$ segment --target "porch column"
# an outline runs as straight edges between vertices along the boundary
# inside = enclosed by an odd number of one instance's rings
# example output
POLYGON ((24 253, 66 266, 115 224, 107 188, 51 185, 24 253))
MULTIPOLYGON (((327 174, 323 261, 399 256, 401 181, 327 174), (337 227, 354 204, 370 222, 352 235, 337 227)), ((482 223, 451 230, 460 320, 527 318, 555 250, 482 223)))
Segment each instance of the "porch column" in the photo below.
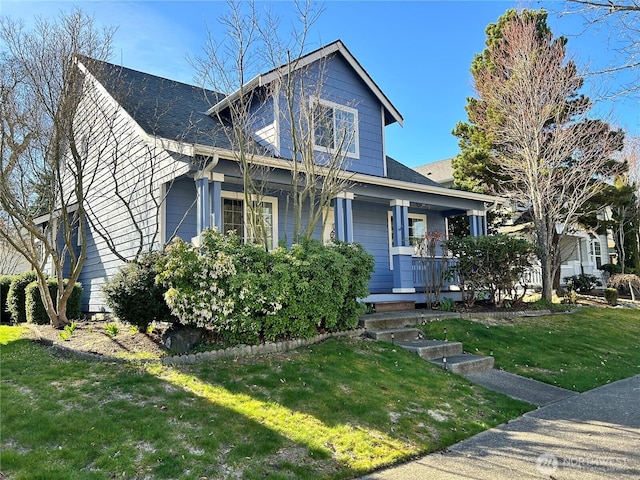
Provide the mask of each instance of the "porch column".
POLYGON ((210 199, 209 180, 208 175, 198 172, 195 178, 197 194, 197 236, 201 235, 204 230, 210 226, 210 199))
POLYGON ((353 193, 345 192, 341 192, 334 199, 334 212, 335 234, 336 239, 348 242, 353 242, 353 225, 352 202, 354 197, 353 193))
POLYGON ((468 210, 467 213, 470 223, 470 236, 483 236, 487 234, 486 223, 486 215, 484 211, 478 210, 468 210))
POLYGON ((212 212, 210 226, 220 232, 222 232, 223 224, 222 201, 222 184, 224 181, 224 174, 216 173, 209 173, 209 179, 211 180, 210 187, 210 192, 211 208, 212 212))
POLYGON ((408 210, 410 202, 405 200, 392 200, 391 205, 393 213, 393 244, 391 247, 391 252, 393 263, 393 293, 415 293, 415 288, 413 280, 412 260, 414 251, 409 242, 409 233, 408 210))

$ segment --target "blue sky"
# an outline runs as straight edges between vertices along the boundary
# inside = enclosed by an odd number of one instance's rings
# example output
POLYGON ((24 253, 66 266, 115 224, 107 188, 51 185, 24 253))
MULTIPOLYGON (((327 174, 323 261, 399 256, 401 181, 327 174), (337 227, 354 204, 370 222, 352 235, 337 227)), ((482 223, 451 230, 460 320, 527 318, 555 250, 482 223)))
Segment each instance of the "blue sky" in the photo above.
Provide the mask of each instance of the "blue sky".
MULTIPOLYGON (((565 7, 563 2, 518 2, 506 1, 421 1, 401 2, 379 1, 328 1, 324 3, 324 12, 312 29, 310 45, 314 47, 341 39, 404 117, 404 128, 394 124, 386 129, 387 154, 412 167, 454 156, 458 153, 457 139, 450 133, 458 121, 467 120, 464 108, 466 97, 473 95, 472 79, 468 69, 474 54, 483 50, 487 23, 495 22, 508 8, 546 8, 550 10, 549 23, 554 34, 569 37, 568 48, 582 67, 603 68, 615 60, 614 41, 606 30, 585 29, 583 19, 576 15, 556 15, 565 7)), ((78 2, 42 1, 38 2, 0 0, 0 14, 22 18, 29 24, 35 15, 53 16, 76 5, 95 17, 99 23, 118 27, 115 39, 113 61, 128 67, 190 83, 195 73, 185 56, 202 54, 207 28, 215 34, 219 31, 218 16, 228 8, 223 1, 90 1, 78 2)), ((634 136, 640 136, 640 110, 637 98, 619 98, 598 104, 598 113, 634 136)), ((269 7, 283 16, 282 28, 286 29, 292 20, 292 5, 287 1, 270 2, 269 7)), ((598 94, 616 86, 617 78, 604 84, 598 81, 598 94)), ((585 93, 593 95, 587 87, 585 93)))

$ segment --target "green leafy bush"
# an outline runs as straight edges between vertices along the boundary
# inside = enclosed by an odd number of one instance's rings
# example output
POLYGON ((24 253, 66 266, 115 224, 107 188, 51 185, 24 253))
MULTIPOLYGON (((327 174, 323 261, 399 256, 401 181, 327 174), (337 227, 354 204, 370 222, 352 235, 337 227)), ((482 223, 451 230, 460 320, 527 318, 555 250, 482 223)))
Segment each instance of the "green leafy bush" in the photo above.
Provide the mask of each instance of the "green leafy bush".
POLYGON ((204 232, 201 246, 197 248, 180 240, 175 241, 168 249, 158 279, 167 289, 165 298, 171 310, 183 324, 209 328, 231 343, 256 343, 262 340, 274 340, 288 338, 308 338, 322 331, 335 331, 355 327, 363 307, 356 300, 368 294, 368 281, 373 269, 373 258, 357 245, 338 242, 326 247, 316 241, 306 241, 288 248, 280 248, 270 253, 255 245, 243 245, 236 235, 224 235, 211 231, 204 232))
POLYGON ((0 275, 0 323, 10 323, 11 317, 7 309, 7 298, 11 283, 15 277, 15 275, 0 275))
POLYGON ((617 305, 618 297, 618 290, 615 288, 606 288, 604 292, 604 297, 608 304, 612 306, 616 306, 617 305))
POLYGON ((7 296, 7 309, 14 323, 24 323, 27 321, 25 301, 25 291, 27 286, 31 283, 37 280, 36 273, 32 271, 20 274, 14 277, 9 289, 7 296))
POLYGON ((513 305, 521 302, 525 291, 524 287, 518 295, 516 288, 526 270, 532 266, 534 258, 535 248, 532 244, 524 240, 505 235, 494 235, 490 236, 469 236, 460 238, 455 237, 446 241, 446 247, 456 258, 456 264, 453 269, 458 275, 463 288, 463 299, 468 306, 472 306, 480 292, 488 291, 490 303, 501 306, 505 298, 510 297, 513 305))
POLYGON ((137 327, 141 331, 147 331, 148 326, 154 321, 177 321, 172 315, 164 299, 165 289, 155 281, 158 271, 157 264, 162 262, 162 254, 155 252, 142 255, 137 261, 126 264, 103 286, 103 293, 106 303, 120 320, 137 327))
POLYGON ((619 264, 615 264, 607 263, 609 264, 604 264, 599 267, 599 270, 605 271, 611 275, 616 274, 618 274, 622 272, 622 266, 619 264))
POLYGON ((573 290, 577 292, 582 293, 590 291, 597 287, 602 285, 601 281, 594 275, 590 274, 580 274, 578 275, 564 277, 565 282, 569 290, 573 290))
POLYGON ((343 256, 346 261, 345 270, 342 274, 342 278, 347 280, 346 290, 341 311, 338 315, 338 322, 335 331, 354 329, 358 324, 361 316, 365 311, 367 307, 356 300, 369 296, 369 281, 375 267, 375 262, 374 257, 370 254, 358 243, 350 243, 337 240, 333 240, 329 247, 334 249, 343 256))
MULTIPOLYGON (((36 281, 35 281, 26 286, 25 293, 25 298, 26 318, 29 323, 40 324, 42 325, 50 323, 50 319, 47 313, 36 281)), ((68 319, 77 319, 81 317, 81 303, 83 292, 82 287, 80 283, 76 283, 70 296, 67 302, 66 315, 68 319)), ((58 285, 57 279, 49 278, 47 281, 49 291, 54 301, 57 295, 58 285)), ((64 282, 65 288, 69 283, 65 278, 64 282)))

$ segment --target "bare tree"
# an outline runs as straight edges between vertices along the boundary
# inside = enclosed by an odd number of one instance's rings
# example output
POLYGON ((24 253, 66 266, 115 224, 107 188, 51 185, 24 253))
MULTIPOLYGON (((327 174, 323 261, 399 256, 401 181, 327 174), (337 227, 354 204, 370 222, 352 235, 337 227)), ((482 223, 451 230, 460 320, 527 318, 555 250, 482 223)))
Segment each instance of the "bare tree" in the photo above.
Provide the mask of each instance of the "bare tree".
MULTIPOLYGON (((218 125, 228 143, 228 149, 240 168, 243 184, 244 205, 247 210, 247 226, 251 239, 266 248, 270 247, 264 221, 262 200, 269 172, 268 168, 256 161, 257 156, 267 152, 256 140, 252 132, 258 121, 257 116, 272 95, 268 88, 256 89, 247 83, 263 66, 259 53, 261 44, 258 27, 259 17, 254 4, 235 1, 228 1, 229 11, 219 18, 225 35, 217 40, 209 30, 203 56, 191 59, 202 86, 215 92, 208 100, 212 106, 211 113, 218 121, 218 125)), ((241 236, 245 232, 236 232, 241 236)), ((211 132, 214 137, 218 132, 211 132)))
POLYGON ((85 169, 93 132, 88 124, 79 125, 77 115, 83 104, 93 97, 87 92, 94 88, 77 65, 78 54, 103 59, 109 56, 113 29, 98 30, 93 21, 78 9, 68 14, 62 14, 56 19, 38 18, 32 31, 26 31, 22 23, 9 18, 0 18, 0 40, 2 47, 0 66, 0 117, 1 127, 0 150, 0 204, 7 215, 7 228, 0 228, 0 235, 32 264, 37 274, 39 290, 52 324, 57 327, 67 324, 66 305, 86 258, 86 222, 85 199, 95 180, 85 169), (55 298, 50 294, 47 284, 49 264, 58 282, 55 298), (68 284, 63 281, 64 267, 68 268, 68 284), (20 237, 11 236, 10 231, 21 231, 20 237))
POLYGON ((614 229, 615 236, 619 251, 621 255, 620 263, 622 266, 622 273, 625 272, 626 249, 628 243, 625 239, 628 231, 633 238, 629 243, 635 247, 635 252, 630 252, 635 260, 635 267, 637 272, 640 265, 640 137, 626 139, 624 148, 619 158, 626 163, 628 169, 624 175, 619 176, 618 180, 623 187, 627 187, 632 192, 627 202, 623 202, 617 206, 618 210, 615 216, 618 222, 614 229))
POLYGON ((622 147, 622 132, 612 132, 606 123, 588 118, 590 107, 588 100, 578 94, 583 82, 574 63, 566 60, 564 39, 553 39, 550 32, 539 30, 534 17, 521 14, 514 16, 502 26, 502 37, 486 50, 486 67, 474 72, 475 84, 479 100, 473 104, 472 111, 476 125, 484 131, 493 146, 493 168, 499 179, 499 190, 513 200, 529 205, 534 225, 543 275, 543 298, 551 300, 554 275, 558 267, 558 234, 569 231, 576 222, 582 206, 604 186, 603 179, 615 174, 620 165, 609 160, 612 153, 622 147))
MULTIPOLYGON (((613 51, 617 54, 609 66, 596 73, 605 74, 616 74, 622 71, 631 71, 640 73, 640 0, 568 0, 568 13, 577 13, 583 16, 588 27, 608 29, 613 51)), ((637 80, 640 79, 640 74, 623 85, 620 91, 614 92, 615 95, 623 95, 640 91, 640 85, 637 80)))
MULTIPOLYGON (((87 58, 81 58, 78 67, 96 87, 100 81, 110 84, 109 96, 100 88, 86 89, 81 120, 84 129, 91 131, 91 144, 87 145, 87 158, 84 176, 93 183, 99 178, 100 187, 89 190, 86 196, 86 217, 92 232, 115 257, 124 262, 135 262, 144 253, 163 247, 177 232, 168 233, 162 238, 160 229, 162 208, 177 176, 187 171, 188 163, 179 161, 180 152, 170 156, 159 138, 142 132, 128 117, 137 115, 137 110, 145 107, 145 122, 153 133, 164 116, 169 113, 178 99, 173 99, 162 103, 155 101, 152 108, 144 104, 149 101, 146 82, 135 86, 122 74, 119 67, 87 58), (128 238, 122 239, 122 230, 126 230, 128 238), (105 215, 105 211, 116 212, 111 215, 105 215)), ((190 121, 178 138, 173 139, 173 150, 184 148, 183 138, 195 127, 190 121)), ((153 86, 152 96, 163 98, 172 96, 162 90, 171 86, 162 84, 153 86)), ((183 221, 188 212, 184 212, 183 221)))
POLYGON ((270 171, 259 162, 260 155, 290 158, 291 189, 287 192, 293 219, 293 241, 311 237, 336 195, 346 189, 350 184, 346 166, 350 163, 349 153, 356 143, 349 119, 337 118, 318 101, 324 94, 325 57, 310 64, 304 62, 310 29, 321 13, 311 2, 295 3, 299 26, 292 29, 286 39, 278 35, 279 20, 268 13, 260 17, 252 3, 231 2, 228 15, 220 19, 227 32, 226 43, 215 42, 210 34, 205 57, 194 62, 201 75, 214 90, 230 95, 220 102, 214 111, 224 129, 234 156, 241 169, 250 227, 254 232, 263 232, 262 243, 267 239, 261 203, 270 171), (324 134, 326 142, 318 142, 318 138, 324 134), (274 123, 265 122, 265 118, 272 119, 274 123), (269 72, 262 77, 259 72, 269 72))

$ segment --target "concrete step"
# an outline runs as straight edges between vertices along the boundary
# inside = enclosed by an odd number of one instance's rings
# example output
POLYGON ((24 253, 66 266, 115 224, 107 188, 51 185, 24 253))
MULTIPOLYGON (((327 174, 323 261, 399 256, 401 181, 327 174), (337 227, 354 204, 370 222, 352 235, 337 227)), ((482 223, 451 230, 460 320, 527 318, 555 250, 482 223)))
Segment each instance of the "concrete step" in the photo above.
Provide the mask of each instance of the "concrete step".
POLYGON ((418 339, 420 340, 402 341, 398 341, 395 343, 408 351, 417 354, 423 359, 428 360, 445 357, 449 357, 462 354, 463 352, 463 345, 459 342, 451 342, 434 340, 418 339))
POLYGON ((412 310, 408 311, 388 312, 362 315, 360 319, 360 323, 366 330, 378 330, 400 328, 409 325, 418 325, 428 321, 459 317, 459 314, 451 312, 442 312, 430 310, 412 310))
POLYGON ((431 360, 429 361, 447 370, 460 375, 467 375, 487 371, 492 369, 494 364, 494 358, 490 356, 483 356, 467 354, 463 354, 431 360))
POLYGON ((390 328, 392 329, 374 330, 367 330, 366 335, 376 340, 396 343, 402 341, 410 341, 419 339, 420 331, 415 328, 390 328))

